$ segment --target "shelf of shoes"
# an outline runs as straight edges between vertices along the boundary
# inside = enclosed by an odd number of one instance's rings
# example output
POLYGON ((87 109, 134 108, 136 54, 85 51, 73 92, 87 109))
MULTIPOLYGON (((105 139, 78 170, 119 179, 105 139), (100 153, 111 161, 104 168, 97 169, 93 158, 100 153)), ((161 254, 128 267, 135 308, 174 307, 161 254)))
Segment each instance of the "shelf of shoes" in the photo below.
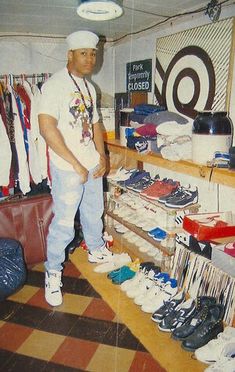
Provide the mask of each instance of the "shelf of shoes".
MULTIPOLYGON (((119 140, 109 140, 106 142, 107 148, 110 152, 123 155, 124 162, 131 158, 133 160, 143 163, 147 163, 168 169, 177 172, 185 174, 189 174, 192 176, 212 182, 223 185, 234 187, 235 183, 235 172, 234 170, 219 168, 213 167, 215 168, 208 167, 204 165, 197 164, 190 161, 183 161, 183 160, 174 162, 163 158, 160 154, 155 153, 141 154, 134 150, 128 148, 121 145, 119 140)), ((127 165, 123 164, 124 168, 127 165)))
MULTIPOLYGON (((150 261, 155 263, 154 264, 160 267, 162 271, 170 273, 171 269, 173 256, 162 252, 161 248, 152 241, 151 240, 149 244, 154 248, 146 250, 148 249, 142 249, 146 247, 144 241, 142 247, 139 243, 140 238, 137 245, 137 242, 130 242, 130 240, 125 237, 127 235, 118 233, 117 232, 114 227, 114 219, 112 222, 112 216, 106 214, 105 227, 106 231, 113 237, 115 243, 115 247, 117 247, 114 252, 127 252, 131 256, 132 260, 138 259, 142 262, 146 262, 150 261), (155 247, 155 252, 153 251, 155 247)), ((146 243, 148 242, 144 239, 146 243)), ((137 233, 137 235, 141 238, 137 233)))
POLYGON ((113 219, 114 220, 121 224, 129 230, 132 231, 141 238, 145 240, 147 242, 151 244, 155 247, 159 249, 166 255, 170 256, 174 254, 174 252, 168 252, 170 251, 166 248, 168 247, 163 247, 159 242, 155 241, 149 236, 148 236, 147 232, 142 231, 141 229, 137 227, 120 217, 119 217, 111 212, 112 211, 107 211, 107 215, 113 219))
POLYGON ((174 208, 168 207, 164 204, 157 201, 158 200, 150 199, 126 187, 122 186, 121 186, 116 182, 109 178, 108 182, 113 186, 119 188, 125 192, 129 193, 129 194, 137 197, 144 202, 148 202, 148 203, 153 205, 154 206, 162 209, 169 214, 173 214, 172 215, 177 213, 177 211, 187 211, 187 213, 197 213, 199 209, 202 206, 198 203, 192 204, 184 207, 178 208, 174 208))

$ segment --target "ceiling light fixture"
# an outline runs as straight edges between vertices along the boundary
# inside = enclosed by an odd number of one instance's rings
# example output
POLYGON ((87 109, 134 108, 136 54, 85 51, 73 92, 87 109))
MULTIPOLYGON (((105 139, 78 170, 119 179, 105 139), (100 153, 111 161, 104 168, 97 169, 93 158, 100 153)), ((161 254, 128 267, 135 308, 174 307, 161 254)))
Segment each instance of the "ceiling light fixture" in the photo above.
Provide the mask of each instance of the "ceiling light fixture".
POLYGON ((77 8, 77 12, 80 17, 90 20, 95 21, 102 21, 114 19, 119 17, 122 15, 123 11, 119 0, 80 0, 77 8))

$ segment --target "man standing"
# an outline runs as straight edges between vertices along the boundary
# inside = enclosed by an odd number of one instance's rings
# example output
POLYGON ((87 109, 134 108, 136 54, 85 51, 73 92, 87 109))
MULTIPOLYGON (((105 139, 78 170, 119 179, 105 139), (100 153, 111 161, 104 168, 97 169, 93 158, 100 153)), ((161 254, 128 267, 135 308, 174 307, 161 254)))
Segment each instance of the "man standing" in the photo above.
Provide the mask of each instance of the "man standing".
POLYGON ((47 260, 45 264, 45 298, 50 305, 57 306, 62 303, 61 282, 61 274, 65 257, 65 248, 74 236, 74 218, 78 207, 80 212, 80 219, 86 244, 89 250, 88 257, 89 262, 95 263, 108 261, 113 254, 106 248, 102 235, 103 195, 102 178, 106 169, 106 159, 103 140, 103 135, 96 107, 96 94, 93 85, 84 78, 91 74, 96 62, 96 47, 99 40, 97 35, 88 31, 77 31, 68 36, 66 40, 68 45, 68 59, 67 66, 52 76, 42 87, 42 94, 39 111, 39 120, 40 132, 49 147, 50 165, 54 217, 50 226, 47 241, 47 260))

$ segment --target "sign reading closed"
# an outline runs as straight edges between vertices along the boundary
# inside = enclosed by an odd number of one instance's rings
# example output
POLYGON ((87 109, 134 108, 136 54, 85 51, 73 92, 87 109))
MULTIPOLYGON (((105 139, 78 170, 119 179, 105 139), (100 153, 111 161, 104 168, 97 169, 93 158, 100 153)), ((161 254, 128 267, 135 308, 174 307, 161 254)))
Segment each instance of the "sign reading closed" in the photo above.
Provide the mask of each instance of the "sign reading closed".
POLYGON ((153 61, 150 59, 139 61, 127 63, 126 68, 126 78, 127 86, 126 88, 128 92, 141 91, 150 92, 152 88, 152 62, 153 61))

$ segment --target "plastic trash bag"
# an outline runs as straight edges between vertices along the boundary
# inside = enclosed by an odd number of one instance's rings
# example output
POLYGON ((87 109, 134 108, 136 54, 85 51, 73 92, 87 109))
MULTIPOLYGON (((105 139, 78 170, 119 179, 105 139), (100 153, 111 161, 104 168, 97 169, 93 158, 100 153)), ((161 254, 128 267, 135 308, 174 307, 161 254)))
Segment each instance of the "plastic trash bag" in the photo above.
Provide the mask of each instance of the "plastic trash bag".
POLYGON ((0 301, 2 301, 6 298, 14 293, 24 285, 26 278, 26 268, 23 256, 23 252, 21 244, 17 240, 5 238, 0 238, 0 301))

